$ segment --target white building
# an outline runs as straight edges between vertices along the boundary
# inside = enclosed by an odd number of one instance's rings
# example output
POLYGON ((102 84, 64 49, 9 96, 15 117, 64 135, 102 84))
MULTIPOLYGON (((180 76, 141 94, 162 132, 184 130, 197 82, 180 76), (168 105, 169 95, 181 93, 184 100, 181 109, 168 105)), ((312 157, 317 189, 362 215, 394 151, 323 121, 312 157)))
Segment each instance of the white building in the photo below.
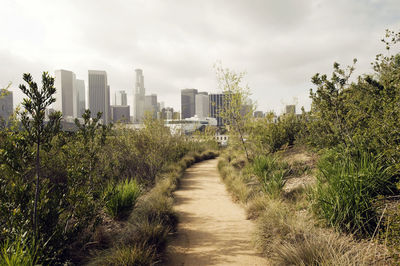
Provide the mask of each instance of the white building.
POLYGON ((115 105, 120 106, 126 106, 127 104, 127 95, 125 91, 122 90, 120 91, 115 92, 115 105))
POLYGON ((55 70, 55 86, 56 90, 55 97, 56 100, 53 107, 56 111, 61 111, 64 118, 69 117, 77 117, 78 101, 78 94, 75 85, 76 79, 75 75, 72 71, 64 70, 55 70))
POLYGON ((195 115, 200 118, 204 118, 209 117, 209 97, 207 92, 201 92, 196 95, 195 96, 195 115))
POLYGON ((96 117, 98 112, 102 112, 102 118, 105 124, 108 124, 110 121, 110 88, 107 83, 107 75, 105 71, 90 70, 88 71, 89 103, 89 108, 91 112, 92 117, 96 117))
POLYGON ((144 79, 143 72, 140 68, 135 70, 136 74, 136 81, 134 90, 134 94, 133 113, 134 121, 132 122, 140 122, 143 120, 145 108, 145 96, 144 79))
POLYGON ((77 116, 78 118, 82 117, 83 113, 85 112, 86 106, 86 102, 85 97, 86 99, 85 88, 85 84, 84 80, 76 79, 75 85, 77 94, 77 116))
POLYGON ((214 118, 208 117, 204 118, 200 118, 196 116, 193 117, 184 119, 170 120, 165 120, 165 126, 169 127, 171 131, 172 134, 190 134, 206 126, 217 126, 217 120, 214 118))

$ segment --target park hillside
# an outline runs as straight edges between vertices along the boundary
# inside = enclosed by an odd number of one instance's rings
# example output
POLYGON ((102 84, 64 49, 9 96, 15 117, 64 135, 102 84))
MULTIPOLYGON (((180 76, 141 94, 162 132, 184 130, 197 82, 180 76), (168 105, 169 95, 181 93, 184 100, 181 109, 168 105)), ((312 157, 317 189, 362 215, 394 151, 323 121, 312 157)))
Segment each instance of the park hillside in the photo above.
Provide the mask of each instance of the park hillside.
POLYGON ((217 65, 215 69, 219 87, 228 98, 220 112, 225 124, 223 128, 208 127, 191 135, 172 134, 161 120, 145 119, 142 130, 131 129, 122 124, 101 125, 101 112, 94 117, 87 109, 81 120, 76 120, 77 132, 64 132, 60 125, 62 114, 54 111, 45 121, 45 109, 55 101, 54 78, 44 71, 40 82, 36 82, 30 74, 23 74, 20 88, 25 95, 24 101, 11 118, 0 126, 0 265, 162 265, 166 260, 166 251, 171 240, 178 232, 179 217, 174 207, 174 194, 186 169, 198 162, 218 157, 218 171, 222 180, 234 201, 246 210, 247 218, 255 224, 256 231, 252 236, 257 250, 273 265, 387 265, 399 263, 400 247, 400 55, 392 52, 400 40, 400 33, 387 31, 384 39, 385 53, 377 55, 370 72, 355 78, 356 59, 348 68, 334 62, 331 74, 318 73, 311 77, 313 88, 309 93, 312 103, 310 111, 302 110, 301 114, 285 114, 278 117, 272 112, 257 118, 253 116, 254 106, 249 104, 250 88, 244 84, 245 75, 217 65), (229 135, 228 146, 220 147, 214 138, 217 132, 229 135))

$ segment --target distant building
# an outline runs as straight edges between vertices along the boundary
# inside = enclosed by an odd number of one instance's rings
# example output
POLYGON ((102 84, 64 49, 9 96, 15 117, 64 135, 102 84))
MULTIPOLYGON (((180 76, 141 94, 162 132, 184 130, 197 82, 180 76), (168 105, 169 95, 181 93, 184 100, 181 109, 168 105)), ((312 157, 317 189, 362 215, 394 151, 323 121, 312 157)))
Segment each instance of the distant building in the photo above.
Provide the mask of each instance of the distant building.
POLYGON ((261 111, 255 111, 253 115, 255 118, 263 118, 264 117, 264 113, 261 111))
POLYGON ((293 105, 286 105, 285 112, 285 114, 296 114, 296 109, 295 107, 297 106, 293 105))
POLYGON ((166 107, 162 109, 160 110, 162 111, 158 112, 158 117, 156 118, 164 120, 169 120, 173 119, 174 109, 171 107, 166 107))
POLYGON ((104 124, 108 124, 110 121, 110 91, 109 93, 110 88, 107 83, 107 75, 105 71, 91 70, 88 71, 89 91, 89 108, 91 112, 92 118, 96 117, 98 112, 102 112, 102 117, 104 124))
POLYGON ((195 115, 196 115, 200 118, 210 117, 209 116, 209 97, 207 92, 200 92, 196 95, 195 96, 195 115))
POLYGON ((0 123, 3 121, 7 122, 9 119, 9 118, 13 113, 13 93, 10 91, 4 89, 0 89, 0 123))
POLYGON ((224 103, 226 96, 227 95, 221 94, 210 94, 209 97, 209 108, 210 114, 209 112, 210 117, 216 118, 217 120, 217 126, 223 126, 224 124, 222 117, 220 115, 221 109, 222 111, 224 107, 224 103))
POLYGON ((73 117, 73 118, 77 117, 78 113, 78 93, 76 87, 76 79, 75 75, 72 71, 64 70, 55 70, 55 88, 56 88, 54 108, 57 111, 61 111, 64 118, 69 117, 73 117))
POLYGON ((86 106, 86 102, 85 97, 86 99, 85 90, 85 84, 84 80, 77 79, 75 80, 75 84, 77 95, 77 116, 78 118, 82 117, 83 113, 85 112, 86 106))
POLYGON ((181 115, 182 119, 193 117, 195 114, 195 97, 198 92, 196 89, 182 89, 181 92, 181 115))
POLYGON ((129 123, 130 121, 130 107, 127 105, 123 106, 119 105, 115 105, 111 106, 111 114, 112 120, 114 123, 118 122, 129 123))
POLYGON ((115 105, 122 106, 126 106, 127 104, 127 95, 125 91, 122 90, 120 91, 115 92, 115 100, 114 98, 115 105))
POLYGON ((142 69, 137 69, 135 70, 136 74, 136 81, 134 91, 134 98, 133 111, 134 121, 132 121, 137 123, 142 121, 144 116, 145 106, 145 95, 144 78, 142 69))
POLYGON ((151 114, 152 117, 155 118, 157 117, 158 106, 157 103, 157 96, 156 94, 152 94, 150 95, 146 95, 145 98, 145 110, 144 108, 145 114, 151 114))

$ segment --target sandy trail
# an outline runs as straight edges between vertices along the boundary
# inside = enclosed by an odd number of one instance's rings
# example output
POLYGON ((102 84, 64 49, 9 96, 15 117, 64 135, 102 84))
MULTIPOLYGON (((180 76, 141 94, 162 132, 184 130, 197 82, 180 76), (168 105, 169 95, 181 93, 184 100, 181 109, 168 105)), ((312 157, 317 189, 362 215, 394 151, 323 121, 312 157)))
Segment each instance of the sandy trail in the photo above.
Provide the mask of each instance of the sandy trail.
POLYGON ((245 212, 239 205, 233 203, 229 195, 220 179, 217 167, 217 159, 200 162, 185 171, 185 175, 181 180, 180 188, 175 193, 176 203, 175 208, 178 212, 180 217, 177 236, 171 242, 168 248, 168 258, 167 265, 172 265, 176 266, 187 265, 268 265, 267 261, 255 252, 251 242, 254 226, 252 222, 246 219, 245 212))

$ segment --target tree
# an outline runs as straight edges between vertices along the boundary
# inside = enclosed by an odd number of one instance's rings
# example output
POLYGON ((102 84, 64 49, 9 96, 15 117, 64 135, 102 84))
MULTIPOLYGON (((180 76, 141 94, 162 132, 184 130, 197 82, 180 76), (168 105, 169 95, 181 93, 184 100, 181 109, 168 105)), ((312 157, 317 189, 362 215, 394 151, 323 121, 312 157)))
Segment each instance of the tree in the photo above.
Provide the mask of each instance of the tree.
POLYGON ((47 72, 43 72, 42 77, 42 88, 39 90, 37 83, 33 81, 31 74, 27 73, 23 74, 23 80, 28 84, 28 88, 22 84, 18 86, 24 94, 28 97, 23 99, 22 105, 25 110, 20 113, 22 124, 27 133, 30 142, 36 144, 36 158, 35 163, 36 185, 34 204, 33 225, 33 229, 35 238, 38 239, 37 220, 38 215, 37 211, 37 207, 39 199, 40 187, 40 150, 42 145, 48 144, 53 136, 59 131, 60 128, 61 112, 53 112, 49 117, 49 121, 45 124, 45 113, 46 107, 55 102, 55 98, 53 96, 56 91, 54 84, 54 78, 50 76, 47 72))
POLYGON ((230 141, 237 142, 239 143, 245 153, 247 160, 249 160, 249 151, 246 138, 248 135, 247 131, 252 118, 254 107, 249 98, 250 94, 250 90, 248 86, 243 86, 242 83, 245 73, 236 73, 226 68, 225 69, 220 65, 215 65, 218 86, 222 91, 224 95, 223 106, 221 110, 219 110, 221 116, 228 128, 228 131, 230 135, 230 141))

